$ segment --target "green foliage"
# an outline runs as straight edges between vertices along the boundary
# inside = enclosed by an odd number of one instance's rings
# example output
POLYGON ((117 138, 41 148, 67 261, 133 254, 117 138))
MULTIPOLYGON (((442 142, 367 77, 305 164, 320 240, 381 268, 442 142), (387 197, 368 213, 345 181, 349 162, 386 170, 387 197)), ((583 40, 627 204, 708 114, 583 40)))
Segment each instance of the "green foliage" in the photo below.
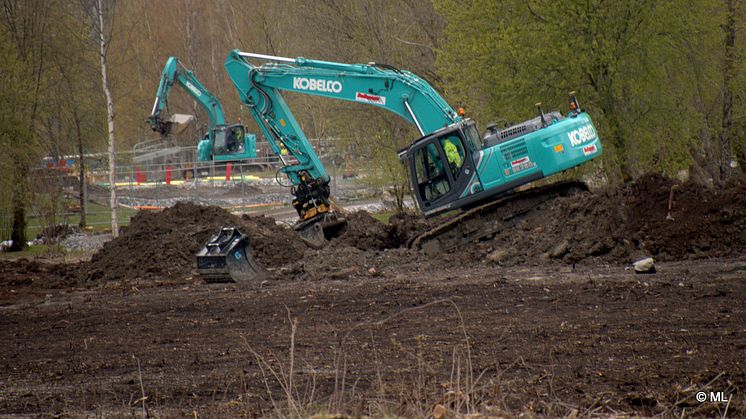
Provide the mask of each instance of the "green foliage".
POLYGON ((0 213, 2 217, 0 221, 0 238, 7 241, 11 236, 13 210, 21 196, 26 192, 23 178, 19 179, 19 168, 29 164, 32 156, 36 155, 35 142, 35 133, 31 130, 32 124, 28 122, 29 109, 33 100, 31 84, 28 78, 29 70, 27 63, 22 59, 17 49, 9 39, 7 32, 0 30, 0 83, 3 87, 3 91, 0 95, 0 159, 0 213))
POLYGON ((680 2, 660 2, 652 0, 632 0, 623 2, 555 0, 508 0, 500 2, 435 0, 436 9, 447 18, 446 40, 438 55, 437 65, 448 81, 447 96, 463 98, 480 121, 495 120, 519 121, 531 115, 534 102, 543 102, 545 109, 562 107, 568 91, 576 90, 582 105, 588 108, 598 127, 607 152, 601 164, 612 175, 634 175, 647 170, 656 170, 672 174, 689 166, 691 149, 699 147, 699 129, 717 127, 717 112, 706 112, 717 99, 723 80, 718 75, 723 39, 720 27, 724 18, 716 1, 680 2), (706 105, 699 109, 695 106, 697 97, 706 105))

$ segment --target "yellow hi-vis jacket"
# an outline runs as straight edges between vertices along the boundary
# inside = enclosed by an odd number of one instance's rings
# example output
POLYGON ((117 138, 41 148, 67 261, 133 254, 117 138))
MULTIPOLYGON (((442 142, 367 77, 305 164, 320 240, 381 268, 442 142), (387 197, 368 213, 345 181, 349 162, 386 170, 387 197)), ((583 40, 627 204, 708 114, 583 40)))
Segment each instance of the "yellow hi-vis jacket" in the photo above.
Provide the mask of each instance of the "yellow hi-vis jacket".
POLYGON ((452 143, 450 139, 446 139, 443 145, 443 149, 450 164, 454 164, 457 168, 461 166, 461 157, 456 146, 452 143))

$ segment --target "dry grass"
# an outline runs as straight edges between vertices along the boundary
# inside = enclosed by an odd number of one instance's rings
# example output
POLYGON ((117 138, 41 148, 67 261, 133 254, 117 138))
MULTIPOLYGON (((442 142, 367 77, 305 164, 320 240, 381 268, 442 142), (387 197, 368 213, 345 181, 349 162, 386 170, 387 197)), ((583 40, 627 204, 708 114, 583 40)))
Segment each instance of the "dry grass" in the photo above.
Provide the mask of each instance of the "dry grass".
MULTIPOLYGON (((336 346, 332 371, 333 385, 329 391, 321 392, 317 382, 317 369, 305 362, 304 371, 311 371, 300 381, 297 372, 296 336, 298 331, 298 321, 286 307, 289 325, 289 342, 287 353, 282 356, 271 352, 261 353, 244 339, 247 350, 258 365, 268 401, 272 407, 261 414, 277 417, 345 417, 345 415, 380 417, 435 417, 442 418, 465 417, 502 417, 525 413, 530 417, 538 415, 582 417, 596 416, 601 408, 583 410, 558 401, 549 403, 528 404, 522 412, 511 411, 507 405, 502 389, 519 384, 507 381, 503 378, 506 372, 517 367, 528 368, 521 358, 508 365, 474 371, 475 364, 466 323, 457 304, 453 300, 444 299, 405 309, 379 320, 357 323, 345 332, 336 346), (429 365, 425 356, 427 348, 420 334, 411 345, 405 345, 393 338, 387 343, 410 361, 410 366, 396 370, 389 369, 381 356, 379 340, 374 337, 381 327, 397 319, 436 308, 442 310, 443 306, 452 311, 457 322, 455 326, 461 336, 459 342, 453 346, 449 372, 439 371, 429 365), (371 354, 370 359, 375 369, 375 378, 367 392, 358 391, 359 379, 351 380, 348 375, 347 351, 353 333, 366 329, 369 341, 365 343, 371 354), (447 374, 447 381, 438 383, 437 379, 447 374), (400 379, 390 382, 391 374, 397 374, 400 379)), ((545 380, 552 372, 547 371, 545 380)))

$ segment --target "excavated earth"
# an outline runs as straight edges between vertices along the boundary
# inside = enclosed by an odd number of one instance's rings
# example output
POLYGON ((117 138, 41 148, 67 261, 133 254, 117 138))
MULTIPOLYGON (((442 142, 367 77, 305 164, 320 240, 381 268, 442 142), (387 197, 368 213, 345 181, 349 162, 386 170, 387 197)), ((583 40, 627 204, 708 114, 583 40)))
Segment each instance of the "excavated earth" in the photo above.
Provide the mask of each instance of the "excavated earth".
POLYGON ((426 221, 413 214, 397 214, 384 225, 364 211, 347 214, 348 230, 322 250, 308 249, 292 230, 265 216, 236 216, 220 208, 181 203, 160 212, 140 212, 118 238, 106 243, 90 260, 70 265, 34 260, 0 261, 0 415, 108 415, 205 416, 308 415, 316 412, 416 416, 430 415, 438 403, 451 413, 574 415, 746 416, 746 180, 742 178, 715 190, 650 174, 621 187, 554 199, 516 217, 493 235, 444 254, 429 256, 406 248, 411 239, 441 221, 426 221), (235 284, 206 284, 195 275, 194 254, 224 225, 234 225, 251 237, 252 256, 272 274, 262 280, 235 284), (657 274, 636 275, 629 263, 648 256, 657 259, 657 274), (696 400, 697 391, 721 395, 731 402, 696 400))

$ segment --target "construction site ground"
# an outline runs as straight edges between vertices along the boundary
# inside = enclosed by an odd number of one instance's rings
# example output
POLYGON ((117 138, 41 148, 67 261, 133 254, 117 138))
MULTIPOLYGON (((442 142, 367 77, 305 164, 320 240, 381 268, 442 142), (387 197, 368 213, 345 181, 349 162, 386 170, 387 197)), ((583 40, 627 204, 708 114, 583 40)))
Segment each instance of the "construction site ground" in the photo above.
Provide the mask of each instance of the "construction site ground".
POLYGON ((295 233, 266 216, 235 216, 220 208, 181 203, 163 211, 139 213, 119 238, 109 242, 89 260, 67 265, 43 260, 0 261, 0 414, 13 416, 49 414, 83 415, 226 416, 308 415, 316 413, 423 416, 444 410, 446 414, 581 416, 601 415, 726 416, 746 416, 746 183, 743 178, 718 191, 650 175, 626 186, 557 199, 541 205, 504 231, 444 255, 428 256, 406 248, 407 241, 430 225, 414 215, 396 215, 384 226, 365 212, 350 213, 348 232, 321 251, 306 248, 295 233), (193 255, 217 227, 234 223, 251 236, 254 259, 271 271, 266 279, 237 284, 206 284, 196 276, 193 255), (656 257, 656 274, 636 274, 629 263, 644 256, 656 257))

